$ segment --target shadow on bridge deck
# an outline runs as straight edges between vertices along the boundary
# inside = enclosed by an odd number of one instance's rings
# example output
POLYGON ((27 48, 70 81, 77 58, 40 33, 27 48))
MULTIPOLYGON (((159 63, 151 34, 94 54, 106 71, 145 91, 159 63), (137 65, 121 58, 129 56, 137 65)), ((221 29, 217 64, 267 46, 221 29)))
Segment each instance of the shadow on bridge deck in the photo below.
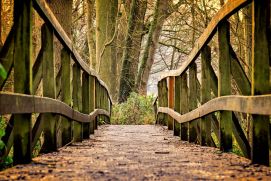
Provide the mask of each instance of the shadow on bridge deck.
POLYGON ((42 155, 34 159, 31 164, 23 165, 18 165, 10 169, 0 172, 0 180, 24 179, 47 180, 146 180, 172 180, 221 179, 239 179, 244 178, 271 180, 271 170, 267 167, 256 165, 251 165, 249 160, 229 153, 221 153, 218 149, 207 147, 203 147, 185 142, 180 141, 178 137, 173 137, 172 132, 160 126, 145 125, 125 126, 109 125, 99 127, 99 129, 91 139, 62 148, 57 152, 42 155))

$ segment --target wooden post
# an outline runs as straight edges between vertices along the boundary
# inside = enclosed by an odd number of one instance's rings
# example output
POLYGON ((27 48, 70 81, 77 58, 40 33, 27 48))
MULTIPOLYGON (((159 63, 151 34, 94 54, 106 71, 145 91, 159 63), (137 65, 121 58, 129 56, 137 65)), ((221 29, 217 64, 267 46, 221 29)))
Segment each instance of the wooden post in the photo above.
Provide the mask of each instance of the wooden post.
MULTIPOLYGON (((188 95, 187 78, 187 73, 183 73, 181 76, 181 100, 180 113, 183 114, 187 113, 189 111, 188 102, 188 95)), ((181 126, 181 140, 187 141, 188 139, 188 131, 189 123, 182 123, 181 126)))
MULTIPOLYGON (((163 96, 162 91, 162 83, 163 82, 159 81, 157 87, 158 85, 158 109, 160 106, 161 108, 163 104, 162 103, 163 96)), ((165 114, 159 113, 155 116, 157 116, 156 119, 156 124, 161 124, 163 123, 164 115, 165 114)))
MULTIPOLYGON (((207 68, 210 66, 211 62, 211 50, 209 46, 205 46, 207 47, 204 47, 201 53, 201 78, 202 82, 201 91, 201 104, 203 104, 209 101, 211 98, 210 77, 210 70, 207 68)), ((211 119, 210 115, 201 118, 200 125, 200 144, 203 146, 210 146, 212 145, 211 132, 211 119)))
MULTIPOLYGON (((89 105, 89 111, 90 113, 94 111, 95 107, 95 86, 96 88, 95 83, 95 77, 90 75, 89 78, 89 98, 90 96, 89 102, 90 100, 89 105)), ((90 134, 94 134, 95 122, 95 120, 94 120, 90 122, 90 134)))
MULTIPOLYGON (((62 68, 61 69, 61 97, 63 102, 70 106, 71 106, 72 101, 71 86, 71 60, 69 51, 65 48, 63 48, 61 52, 61 64, 62 68)), ((61 122, 62 142, 62 146, 63 146, 71 142, 72 140, 72 124, 71 120, 65 117, 61 117, 61 122)))
MULTIPOLYGON (((85 72, 83 72, 82 77, 82 112, 86 114, 89 114, 90 112, 90 93, 89 95, 90 87, 89 78, 89 74, 85 72)), ((87 139, 89 138, 90 130, 90 123, 83 123, 83 139, 87 139)))
MULTIPOLYGON (((175 76, 175 101, 174 110, 179 113, 181 112, 180 107, 181 107, 180 103, 181 105, 181 76, 177 76, 176 78, 175 76)), ((174 121, 174 136, 180 136, 180 123, 178 123, 175 119, 174 121)))
MULTIPOLYGON (((162 79, 159 84, 160 88, 161 92, 160 90, 159 101, 158 99, 159 103, 159 107, 168 107, 168 92, 167 83, 167 79, 165 78, 166 79, 162 79)), ((158 122, 165 126, 167 126, 167 120, 168 116, 166 114, 162 113, 160 114, 159 112, 158 122)))
MULTIPOLYGON (((269 59, 268 36, 268 32, 267 32, 269 13, 268 14, 270 0, 261 1, 259 0, 257 1, 253 1, 252 6, 252 60, 252 80, 251 91, 252 95, 271 94, 270 84, 269 59)), ((269 130, 269 116, 253 115, 252 130, 252 153, 251 157, 253 163, 257 163, 262 164, 269 166, 269 130)))
MULTIPOLYGON (((79 65, 76 64, 78 63, 74 63, 73 68, 73 90, 72 94, 73 102, 73 109, 79 111, 80 111, 80 98, 79 94, 81 93, 81 79, 80 81, 81 74, 79 65)), ((73 137, 74 141, 82 141, 82 124, 76 121, 74 121, 73 124, 73 137)))
MULTIPOLYGON (((100 107, 100 84, 97 78, 95 80, 95 109, 99 109, 100 107)), ((97 129, 98 129, 99 116, 97 116, 94 122, 95 122, 94 124, 94 128, 97 129)))
MULTIPOLYGON (((172 109, 174 109, 174 88, 175 82, 174 84, 175 78, 176 77, 172 77, 172 76, 168 78, 168 107, 172 109)), ((171 118, 168 114, 167 122, 168 128, 169 130, 173 130, 173 120, 174 122, 173 118, 171 118)))
MULTIPOLYGON (((49 97, 55 99, 56 97, 56 86, 54 70, 54 45, 53 38, 54 36, 52 27, 50 27, 45 24, 43 24, 42 29, 42 52, 43 50, 42 68, 43 90, 43 96, 45 97, 49 97)), ((55 115, 48 113, 44 115, 43 121, 44 135, 44 143, 42 149, 42 153, 46 153, 57 150, 57 144, 56 123, 56 119, 55 115)))
MULTIPOLYGON (((23 0, 25 1, 18 0, 14 0, 14 29, 15 27, 14 39, 14 92, 18 93, 27 94, 32 94, 32 0, 23 0)), ((31 122, 31 114, 18 114, 14 116, 14 155, 13 159, 15 164, 24 163, 29 163, 32 157, 31 140, 32 137, 31 132, 32 127, 31 122)))
MULTIPOLYGON (((198 95, 197 88, 197 67, 196 63, 194 63, 190 66, 189 71, 189 111, 191 111, 197 108, 197 93, 198 95)), ((196 142, 197 138, 197 126, 198 120, 194 120, 189 123, 189 139, 188 137, 189 142, 196 142)))
MULTIPOLYGON (((231 93, 231 66, 230 45, 230 40, 229 23, 227 21, 221 22, 218 27, 218 32, 219 54, 219 66, 218 87, 218 97, 228 95, 232 94, 231 93)), ((220 117, 219 134, 220 146, 220 150, 225 151, 231 151, 232 149, 232 113, 229 111, 220 111, 220 117)))

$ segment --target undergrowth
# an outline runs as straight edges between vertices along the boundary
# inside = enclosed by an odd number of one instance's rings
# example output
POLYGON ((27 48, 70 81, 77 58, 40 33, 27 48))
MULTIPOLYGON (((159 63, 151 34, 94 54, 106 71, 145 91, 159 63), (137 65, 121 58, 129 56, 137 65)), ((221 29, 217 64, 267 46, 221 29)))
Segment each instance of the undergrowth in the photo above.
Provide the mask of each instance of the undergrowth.
POLYGON ((132 125, 133 125, 154 124, 155 120, 154 112, 153 109, 153 105, 152 105, 154 98, 153 96, 145 96, 132 92, 126 102, 119 104, 115 104, 113 107, 111 120, 111 124, 132 125))

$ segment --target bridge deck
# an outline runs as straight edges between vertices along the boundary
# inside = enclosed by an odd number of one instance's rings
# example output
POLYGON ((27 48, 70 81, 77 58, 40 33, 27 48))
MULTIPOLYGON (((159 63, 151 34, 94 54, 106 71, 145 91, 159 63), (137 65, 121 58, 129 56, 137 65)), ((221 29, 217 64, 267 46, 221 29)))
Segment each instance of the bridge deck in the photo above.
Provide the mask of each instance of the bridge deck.
POLYGON ((82 179, 83 180, 142 180, 185 180, 202 178, 203 179, 214 179, 261 178, 265 180, 271 179, 271 173, 268 167, 256 165, 250 165, 250 161, 246 159, 233 154, 221 153, 218 149, 200 146, 180 141, 178 137, 173 137, 172 132, 167 130, 160 126, 153 126, 149 125, 139 126, 117 126, 112 125, 108 126, 101 126, 91 139, 62 148, 57 152, 44 155, 35 158, 31 164, 25 165, 19 165, 0 173, 0 180, 21 179, 68 180, 82 179))

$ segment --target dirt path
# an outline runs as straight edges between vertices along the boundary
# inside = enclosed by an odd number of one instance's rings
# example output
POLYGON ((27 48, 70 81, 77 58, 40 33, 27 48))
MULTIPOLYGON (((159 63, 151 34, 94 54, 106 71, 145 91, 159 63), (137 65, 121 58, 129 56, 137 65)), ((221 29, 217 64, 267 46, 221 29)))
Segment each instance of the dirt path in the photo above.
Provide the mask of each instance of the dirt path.
POLYGON ((59 150, 59 152, 47 154, 34 159, 33 163, 26 165, 19 165, 0 173, 0 180, 24 179, 43 180, 141 180, 194 180, 199 179, 203 180, 222 179, 256 179, 271 180, 271 172, 269 168, 257 165, 249 165, 250 161, 232 154, 221 153, 218 149, 199 146, 180 141, 177 137, 173 137, 171 132, 160 126, 116 126, 112 125, 99 127, 99 129, 91 139, 73 145, 59 150))

